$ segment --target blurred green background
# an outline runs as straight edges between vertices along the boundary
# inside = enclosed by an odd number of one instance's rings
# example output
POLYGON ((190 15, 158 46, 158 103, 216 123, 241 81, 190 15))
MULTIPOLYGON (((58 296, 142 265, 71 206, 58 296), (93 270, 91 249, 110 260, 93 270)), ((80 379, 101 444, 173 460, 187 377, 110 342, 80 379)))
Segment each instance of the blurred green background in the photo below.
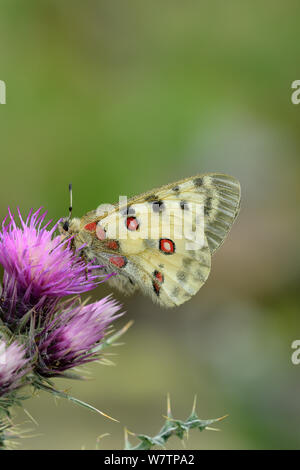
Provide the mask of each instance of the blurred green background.
MULTIPOLYGON (((68 183, 72 180, 74 191, 74 215, 79 216, 105 202, 115 202, 120 195, 132 195, 200 172, 219 171, 235 175, 241 182, 243 193, 241 213, 226 243, 214 257, 211 275, 207 283, 193 300, 174 310, 163 310, 141 295, 126 299, 115 293, 127 312, 118 325, 134 318, 135 323, 124 339, 125 345, 114 349, 116 367, 106 367, 95 363, 85 368, 94 379, 87 382, 57 381, 57 387, 70 389, 71 393, 119 419, 122 424, 116 424, 86 410, 44 394, 27 402, 26 407, 40 425, 32 426, 35 437, 21 441, 21 449, 94 448, 98 434, 111 433, 100 442, 100 447, 110 449, 123 448, 123 425, 133 432, 154 434, 161 426, 166 407, 166 394, 170 391, 175 417, 184 418, 190 412, 194 394, 198 394, 198 413, 203 418, 231 415, 220 425, 221 432, 191 432, 187 447, 195 449, 227 449, 300 448, 300 368, 291 363, 291 341, 300 338, 299 303, 299 191, 300 107, 291 103, 291 82, 300 78, 299 1, 201 1, 77 0, 0 0, 0 77, 7 85, 7 104, 0 107, 1 171, 1 219, 9 206, 20 205, 22 212, 43 206, 49 210, 49 217, 56 219, 68 213, 68 183)), ((100 286, 94 294, 95 299, 110 292, 107 286, 100 286)), ((23 424, 28 418, 19 410, 18 421, 23 424)), ((175 438, 168 448, 183 448, 175 438)))

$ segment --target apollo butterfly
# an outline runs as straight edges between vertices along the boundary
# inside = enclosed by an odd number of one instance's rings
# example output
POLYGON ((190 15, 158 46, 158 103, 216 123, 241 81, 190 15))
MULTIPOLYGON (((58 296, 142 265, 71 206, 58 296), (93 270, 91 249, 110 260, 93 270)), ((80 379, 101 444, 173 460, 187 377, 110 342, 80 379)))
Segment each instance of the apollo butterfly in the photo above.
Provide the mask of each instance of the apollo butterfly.
POLYGON ((211 266, 211 256, 222 244, 239 212, 240 204, 240 183, 233 177, 216 173, 199 175, 170 184, 105 208, 101 206, 96 210, 89 212, 81 218, 66 218, 58 225, 63 238, 72 237, 72 247, 81 250, 82 256, 88 260, 95 260, 96 265, 101 265, 100 272, 114 275, 109 278, 109 283, 128 295, 138 290, 148 295, 162 306, 171 307, 180 305, 191 298, 207 280, 211 266))

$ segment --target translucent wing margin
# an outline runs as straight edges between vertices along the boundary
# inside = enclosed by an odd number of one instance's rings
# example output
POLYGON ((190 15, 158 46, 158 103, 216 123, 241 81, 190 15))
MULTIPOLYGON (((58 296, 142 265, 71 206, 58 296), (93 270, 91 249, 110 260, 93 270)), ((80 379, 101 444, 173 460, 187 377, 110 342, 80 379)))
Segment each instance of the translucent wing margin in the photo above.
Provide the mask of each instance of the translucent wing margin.
POLYGON ((210 250, 212 254, 222 245, 235 220, 238 215, 240 208, 240 202, 241 194, 240 183, 234 178, 230 176, 219 174, 212 174, 204 178, 204 185, 207 189, 204 212, 205 210, 205 232, 210 250))

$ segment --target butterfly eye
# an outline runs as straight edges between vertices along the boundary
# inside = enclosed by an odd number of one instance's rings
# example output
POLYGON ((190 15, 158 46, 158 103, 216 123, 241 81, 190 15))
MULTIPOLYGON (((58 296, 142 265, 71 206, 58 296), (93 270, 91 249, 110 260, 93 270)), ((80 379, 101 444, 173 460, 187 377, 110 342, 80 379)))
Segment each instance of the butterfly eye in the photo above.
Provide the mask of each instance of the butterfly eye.
POLYGON ((69 221, 65 221, 63 225, 63 230, 67 232, 69 229, 69 221))

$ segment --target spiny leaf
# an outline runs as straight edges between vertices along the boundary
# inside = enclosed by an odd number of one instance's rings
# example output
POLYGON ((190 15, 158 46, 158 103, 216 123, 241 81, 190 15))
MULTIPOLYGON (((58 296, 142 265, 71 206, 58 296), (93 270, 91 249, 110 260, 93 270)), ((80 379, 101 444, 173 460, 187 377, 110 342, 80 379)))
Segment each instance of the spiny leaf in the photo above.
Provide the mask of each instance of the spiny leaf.
POLYGON ((189 430, 198 428, 201 432, 205 429, 212 429, 208 427, 213 423, 217 422, 225 418, 226 416, 220 418, 214 419, 203 420, 199 418, 196 412, 196 398, 195 398, 191 414, 185 421, 173 418, 171 412, 170 399, 168 394, 167 405, 167 416, 165 416, 165 423, 158 433, 158 434, 152 437, 144 434, 134 435, 141 442, 135 446, 131 445, 128 436, 129 431, 125 430, 125 450, 149 450, 156 446, 161 447, 165 447, 165 444, 172 435, 177 436, 181 441, 188 435, 189 430))

